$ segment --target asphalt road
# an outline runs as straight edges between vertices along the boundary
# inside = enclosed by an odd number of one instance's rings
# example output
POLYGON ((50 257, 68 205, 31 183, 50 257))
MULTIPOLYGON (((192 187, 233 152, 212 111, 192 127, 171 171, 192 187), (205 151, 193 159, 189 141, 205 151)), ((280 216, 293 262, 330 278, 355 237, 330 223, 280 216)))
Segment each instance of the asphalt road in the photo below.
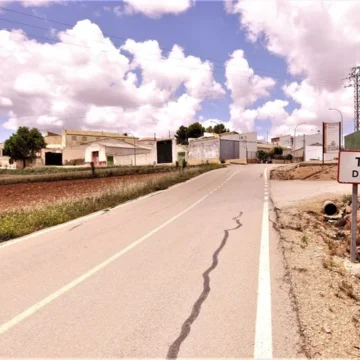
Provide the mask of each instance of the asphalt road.
POLYGON ((267 206, 271 207, 263 174, 266 165, 234 166, 212 172, 167 190, 103 213, 27 238, 3 244, 0 249, 0 357, 85 358, 243 358, 260 357, 289 358, 298 356, 299 344, 297 318, 292 308, 278 239, 272 227, 272 215, 267 213, 267 206))

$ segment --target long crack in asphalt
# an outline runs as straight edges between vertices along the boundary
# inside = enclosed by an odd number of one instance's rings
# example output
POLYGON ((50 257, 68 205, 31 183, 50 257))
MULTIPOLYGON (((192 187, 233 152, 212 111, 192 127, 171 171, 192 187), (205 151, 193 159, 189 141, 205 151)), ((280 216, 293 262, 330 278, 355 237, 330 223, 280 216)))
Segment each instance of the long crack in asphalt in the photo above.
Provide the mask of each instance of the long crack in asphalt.
POLYGON ((185 321, 182 326, 180 334, 176 340, 170 345, 166 358, 169 359, 175 359, 177 358, 182 344, 189 335, 191 330, 191 326, 198 317, 200 313, 202 304, 204 303, 208 296, 211 290, 210 285, 210 274, 217 266, 219 262, 218 257, 220 253, 226 245, 228 240, 230 231, 234 231, 239 229, 242 225, 240 219, 243 213, 241 211, 240 214, 232 219, 236 222, 237 226, 233 228, 224 230, 224 236, 222 240, 220 245, 213 254, 212 259, 213 260, 211 265, 202 275, 204 280, 203 283, 203 289, 199 297, 194 304, 190 315, 185 321))

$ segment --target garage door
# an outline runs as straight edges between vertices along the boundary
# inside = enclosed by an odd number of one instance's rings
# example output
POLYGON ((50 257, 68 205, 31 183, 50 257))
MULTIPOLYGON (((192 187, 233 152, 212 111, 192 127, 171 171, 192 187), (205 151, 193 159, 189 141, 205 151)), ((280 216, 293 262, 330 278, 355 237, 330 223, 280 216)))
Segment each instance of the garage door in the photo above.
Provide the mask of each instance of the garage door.
POLYGON ((62 164, 62 153, 58 153, 46 152, 45 155, 45 165, 48 166, 61 166, 62 164))

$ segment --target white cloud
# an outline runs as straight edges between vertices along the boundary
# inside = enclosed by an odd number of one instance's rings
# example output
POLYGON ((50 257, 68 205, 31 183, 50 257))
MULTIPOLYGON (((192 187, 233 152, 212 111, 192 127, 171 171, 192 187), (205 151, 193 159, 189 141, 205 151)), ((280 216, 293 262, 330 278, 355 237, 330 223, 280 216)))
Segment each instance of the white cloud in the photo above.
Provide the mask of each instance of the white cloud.
POLYGON ((262 77, 255 74, 253 69, 249 66, 248 61, 245 59, 243 50, 237 50, 232 53, 230 59, 225 63, 226 86, 231 91, 232 103, 230 106, 230 119, 232 126, 236 129, 243 131, 249 131, 253 130, 256 116, 256 111, 250 110, 245 108, 253 104, 258 99, 269 96, 270 89, 273 88, 276 83, 271 77, 262 77))
POLYGON ((360 11, 360 2, 352 0, 346 1, 288 1, 266 0, 258 1, 244 0, 240 1, 236 0, 225 4, 226 10, 230 13, 239 15, 239 20, 242 28, 246 31, 249 41, 254 42, 258 41, 262 44, 273 54, 283 57, 291 74, 305 77, 304 81, 284 86, 285 94, 299 104, 300 108, 288 114, 288 118, 283 117, 284 126, 293 126, 297 123, 304 121, 309 121, 318 125, 322 122, 330 119, 335 120, 336 115, 329 112, 328 107, 336 107, 342 110, 347 121, 352 119, 352 98, 351 91, 343 88, 345 78, 352 66, 360 63, 360 23, 357 18, 360 11))
POLYGON ((15 129, 20 125, 35 126, 43 130, 61 131, 62 128, 83 128, 130 132, 141 135, 174 131, 182 124, 186 125, 196 120, 196 112, 201 110, 203 100, 207 98, 217 98, 224 94, 224 89, 214 80, 212 64, 195 57, 185 55, 183 49, 175 45, 173 49, 167 56, 163 55, 156 40, 139 43, 129 39, 121 50, 116 48, 109 38, 104 37, 99 27, 87 20, 77 22, 73 28, 58 33, 58 42, 53 44, 40 43, 27 37, 22 30, 0 30, 0 76, 3 80, 0 92, 0 111, 9 117, 4 126, 9 129, 15 129), (68 45, 70 35, 72 46, 68 45), (155 61, 145 61, 149 57, 155 61))
POLYGON ((211 126, 212 127, 216 126, 218 124, 223 124, 225 125, 228 129, 230 124, 228 122, 215 118, 210 118, 205 120, 203 116, 202 116, 200 117, 199 118, 199 122, 206 128, 211 126))
POLYGON ((118 5, 114 7, 113 10, 113 11, 115 15, 120 17, 121 16, 125 13, 124 12, 122 6, 118 5))
POLYGON ((123 12, 128 15, 136 13, 141 13, 151 18, 157 19, 166 14, 173 14, 177 15, 182 13, 186 11, 193 6, 194 2, 193 0, 150 0, 124 0, 125 6, 121 13, 123 12))
POLYGON ((157 41, 152 40, 141 43, 138 43, 133 40, 127 40, 122 49, 127 51, 133 55, 132 69, 141 69, 142 73, 143 84, 147 84, 155 82, 156 86, 165 89, 173 93, 183 85, 186 89, 188 94, 194 97, 201 99, 208 97, 217 98, 225 94, 225 92, 221 85, 214 80, 213 75, 213 67, 211 63, 192 56, 185 56, 183 49, 179 46, 175 45, 169 54, 165 59, 162 55, 162 52, 157 41))
POLYGON ((4 5, 6 6, 15 1, 20 3, 23 7, 34 7, 49 6, 55 3, 64 3, 65 0, 24 0, 20 1, 12 0, 0 0, 0 4, 4 5))
POLYGON ((62 1, 50 0, 24 0, 20 3, 25 7, 33 7, 48 6, 53 3, 60 2, 62 1))

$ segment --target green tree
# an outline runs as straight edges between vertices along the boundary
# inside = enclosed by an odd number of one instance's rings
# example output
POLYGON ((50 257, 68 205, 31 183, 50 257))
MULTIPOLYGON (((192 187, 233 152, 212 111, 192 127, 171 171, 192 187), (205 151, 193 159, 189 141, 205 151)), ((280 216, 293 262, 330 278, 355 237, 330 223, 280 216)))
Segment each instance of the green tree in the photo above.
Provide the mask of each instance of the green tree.
POLYGON ((222 124, 218 124, 214 126, 214 132, 218 134, 223 134, 221 133, 229 132, 229 129, 226 128, 225 125, 221 123, 222 124))
POLYGON ((258 160, 259 159, 260 161, 264 161, 267 160, 268 156, 268 154, 263 150, 258 150, 256 154, 258 160))
POLYGON ((36 158, 36 155, 41 149, 46 147, 46 144, 44 138, 38 129, 34 128, 30 129, 27 127, 19 127, 16 133, 12 135, 9 139, 5 141, 4 148, 4 153, 10 157, 10 159, 14 161, 21 160, 23 161, 23 166, 26 167, 26 159, 30 159, 31 161, 36 158))
POLYGON ((175 135, 176 140, 177 138, 177 142, 178 144, 187 145, 188 143, 188 138, 187 134, 188 132, 188 128, 182 125, 177 131, 175 135))
POLYGON ((277 146, 273 148, 273 151, 274 155, 281 156, 283 153, 283 148, 281 146, 277 146))
POLYGON ((198 138, 204 135, 205 129, 199 122, 196 122, 188 126, 187 131, 187 137, 190 138, 198 138))
POLYGON ((212 126, 208 126, 206 129, 206 132, 213 133, 214 131, 213 127, 212 126))

